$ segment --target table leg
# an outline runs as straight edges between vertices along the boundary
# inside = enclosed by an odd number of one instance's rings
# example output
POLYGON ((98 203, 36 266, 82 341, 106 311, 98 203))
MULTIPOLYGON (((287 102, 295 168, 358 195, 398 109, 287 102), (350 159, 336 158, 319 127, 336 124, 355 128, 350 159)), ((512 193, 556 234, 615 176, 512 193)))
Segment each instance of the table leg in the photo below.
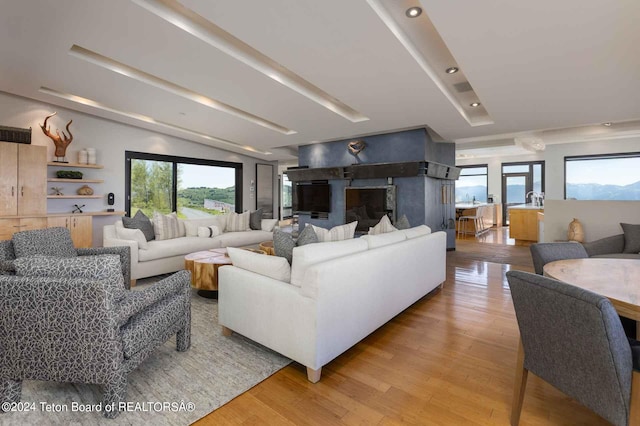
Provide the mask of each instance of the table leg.
POLYGON ((640 321, 636 321, 636 340, 640 340, 640 321))

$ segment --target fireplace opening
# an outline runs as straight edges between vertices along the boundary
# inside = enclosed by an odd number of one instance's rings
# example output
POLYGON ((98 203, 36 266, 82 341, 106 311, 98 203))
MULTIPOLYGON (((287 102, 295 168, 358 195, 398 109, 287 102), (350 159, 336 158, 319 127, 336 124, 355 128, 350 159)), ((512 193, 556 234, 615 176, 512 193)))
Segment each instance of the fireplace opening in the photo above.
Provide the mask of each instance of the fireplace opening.
POLYGON ((392 222, 395 223, 396 196, 396 185, 388 185, 390 186, 372 187, 349 187, 345 188, 345 223, 349 223, 354 221, 358 221, 356 231, 367 232, 369 228, 375 226, 385 214, 389 216, 392 222))

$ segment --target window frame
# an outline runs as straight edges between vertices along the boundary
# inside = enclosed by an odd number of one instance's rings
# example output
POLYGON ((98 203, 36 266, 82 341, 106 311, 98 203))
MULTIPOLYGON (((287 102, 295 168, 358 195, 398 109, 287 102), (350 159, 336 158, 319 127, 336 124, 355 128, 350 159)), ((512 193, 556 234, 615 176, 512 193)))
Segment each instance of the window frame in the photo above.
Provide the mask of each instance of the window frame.
POLYGON ((462 175, 462 169, 456 182, 462 177, 473 176, 485 176, 486 178, 486 187, 485 200, 489 201, 488 200, 488 184, 489 168, 488 164, 476 164, 472 165, 465 165, 455 166, 461 169, 478 168, 483 167, 486 169, 486 173, 476 174, 462 175))
POLYGON ((131 160, 144 160, 159 161, 173 163, 173 167, 172 171, 173 175, 172 200, 171 211, 177 211, 177 164, 184 164, 201 165, 219 167, 226 167, 235 169, 235 209, 237 213, 241 213, 243 208, 242 204, 243 194, 243 163, 187 157, 131 151, 125 151, 125 215, 130 217, 131 209, 131 160))
MULTIPOLYGON (((578 161, 583 160, 592 161, 600 159, 632 158, 636 158, 640 159, 640 152, 627 152, 623 153, 615 153, 595 154, 581 155, 569 156, 565 156, 563 164, 564 172, 563 199, 567 201, 567 162, 574 161, 578 161)), ((603 200, 598 199, 594 200, 583 200, 586 201, 613 201, 611 200, 603 200)), ((616 200, 619 201, 638 201, 636 200, 616 200)))

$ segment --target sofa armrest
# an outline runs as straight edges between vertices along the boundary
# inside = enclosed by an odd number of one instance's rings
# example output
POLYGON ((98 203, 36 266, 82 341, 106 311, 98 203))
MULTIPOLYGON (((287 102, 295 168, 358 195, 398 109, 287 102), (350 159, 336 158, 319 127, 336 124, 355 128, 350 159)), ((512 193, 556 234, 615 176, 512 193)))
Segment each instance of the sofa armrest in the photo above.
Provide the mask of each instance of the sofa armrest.
POLYGON ((116 317, 119 327, 123 325, 132 317, 152 305, 171 295, 183 292, 190 292, 191 285, 190 272, 181 270, 143 290, 137 291, 129 291, 116 307, 116 317))
POLYGON ((587 252, 590 257, 593 256, 606 254, 621 253, 623 252, 625 243, 624 234, 620 234, 604 238, 590 242, 582 243, 587 252))
POLYGON ((139 259, 138 255, 139 251, 139 247, 137 242, 132 240, 125 240, 117 238, 116 234, 115 225, 107 225, 103 227, 103 247, 109 247, 128 246, 130 249, 130 272, 131 276, 136 276, 135 272, 139 259))
POLYGON ((129 289, 131 280, 131 246, 114 246, 112 247, 84 248, 78 248, 77 252, 79 256, 83 256, 107 254, 114 254, 119 255, 124 281, 125 288, 129 289))

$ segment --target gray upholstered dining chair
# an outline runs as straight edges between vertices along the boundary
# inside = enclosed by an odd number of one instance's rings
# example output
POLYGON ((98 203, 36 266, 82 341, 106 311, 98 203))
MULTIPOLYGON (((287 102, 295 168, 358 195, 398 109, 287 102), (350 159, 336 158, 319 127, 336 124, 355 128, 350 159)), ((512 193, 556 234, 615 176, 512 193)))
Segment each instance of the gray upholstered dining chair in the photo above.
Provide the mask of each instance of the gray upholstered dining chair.
POLYGON ((550 243, 535 243, 530 246, 530 250, 532 257, 534 268, 536 274, 543 275, 543 268, 547 263, 559 260, 572 259, 589 258, 588 254, 584 247, 579 242, 554 242, 550 243))
POLYGON ((630 342, 625 335, 613 305, 607 298, 559 281, 533 274, 519 271, 510 271, 506 274, 511 291, 521 338, 518 353, 511 419, 512 426, 519 423, 527 377, 529 371, 538 376, 613 424, 619 426, 637 425, 640 399, 639 348, 636 341, 630 342), (632 381, 634 393, 632 397, 632 381))

